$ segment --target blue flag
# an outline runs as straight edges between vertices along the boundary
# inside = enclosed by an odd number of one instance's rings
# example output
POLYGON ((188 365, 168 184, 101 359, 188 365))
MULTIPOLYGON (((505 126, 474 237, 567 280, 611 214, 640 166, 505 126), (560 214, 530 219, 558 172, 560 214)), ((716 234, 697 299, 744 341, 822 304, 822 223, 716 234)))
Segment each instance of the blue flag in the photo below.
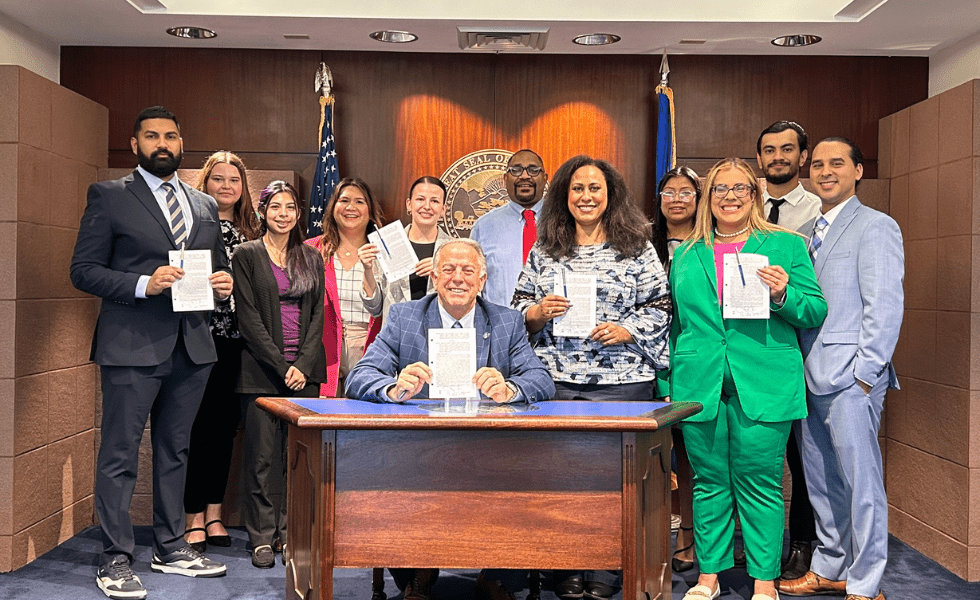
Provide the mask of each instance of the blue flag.
POLYGON ((661 85, 656 88, 658 108, 655 159, 655 186, 665 173, 676 167, 676 158, 673 93, 669 86, 661 85))
POLYGON ((339 182, 339 170, 333 132, 333 116, 334 96, 320 97, 321 113, 319 155, 311 193, 308 226, 308 238, 322 235, 323 230, 322 226, 325 209, 334 189, 339 182))

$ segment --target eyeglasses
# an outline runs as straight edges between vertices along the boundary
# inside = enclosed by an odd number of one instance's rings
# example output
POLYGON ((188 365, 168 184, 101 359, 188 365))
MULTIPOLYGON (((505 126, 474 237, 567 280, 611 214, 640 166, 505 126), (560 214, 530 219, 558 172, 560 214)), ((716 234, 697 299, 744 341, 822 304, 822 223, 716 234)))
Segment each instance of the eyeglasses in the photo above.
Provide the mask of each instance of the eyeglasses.
POLYGON ((535 177, 543 172, 543 168, 539 166, 535 165, 523 166, 525 165, 512 165, 505 170, 513 177, 520 177, 525 170, 530 177, 535 177))
POLYGON ((662 199, 667 202, 673 202, 675 201, 683 203, 692 203, 696 198, 696 192, 689 190, 685 190, 678 192, 669 190, 661 193, 662 199))
POLYGON ((714 196, 718 198, 723 198, 727 196, 729 191, 733 191, 736 198, 743 198, 750 194, 756 187, 752 185, 739 183, 731 187, 723 184, 716 185, 711 189, 714 196))

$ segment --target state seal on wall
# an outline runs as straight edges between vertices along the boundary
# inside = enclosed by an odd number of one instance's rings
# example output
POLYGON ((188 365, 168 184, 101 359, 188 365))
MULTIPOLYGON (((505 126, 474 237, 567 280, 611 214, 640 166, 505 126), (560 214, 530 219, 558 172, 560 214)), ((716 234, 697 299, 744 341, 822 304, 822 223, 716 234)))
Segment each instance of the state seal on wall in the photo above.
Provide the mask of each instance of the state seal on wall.
POLYGON ((496 149, 487 149, 471 153, 457 160, 439 177, 447 187, 445 216, 440 225, 445 232, 454 237, 468 237, 477 218, 489 211, 510 201, 503 178, 508 161, 513 153, 509 151, 496 149))

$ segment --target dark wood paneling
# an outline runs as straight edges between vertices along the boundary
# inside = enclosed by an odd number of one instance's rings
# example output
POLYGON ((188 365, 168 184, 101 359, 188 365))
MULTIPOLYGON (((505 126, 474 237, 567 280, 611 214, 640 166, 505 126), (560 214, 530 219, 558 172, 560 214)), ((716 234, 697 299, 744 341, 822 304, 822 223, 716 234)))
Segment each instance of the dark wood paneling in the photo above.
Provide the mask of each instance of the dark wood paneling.
MULTIPOLYGON (((390 219, 403 216, 408 183, 422 174, 441 174, 450 163, 472 151, 495 147, 512 150, 525 146, 539 150, 551 174, 569 156, 583 152, 608 159, 622 170, 636 197, 648 204, 655 190, 652 172, 654 101, 660 58, 656 56, 479 55, 207 49, 66 47, 62 49, 62 84, 110 108, 110 166, 131 167, 134 163, 129 147, 133 117, 146 105, 161 103, 175 111, 181 120, 190 169, 214 150, 232 150, 245 156, 250 169, 293 169, 301 174, 304 191, 309 187, 316 150, 319 110, 312 77, 319 61, 328 62, 334 74, 337 100, 335 130, 342 175, 359 175, 371 185, 390 219)), ((694 165, 700 174, 720 157, 741 156, 754 161, 757 134, 770 123, 782 118, 800 121, 814 141, 833 134, 853 138, 866 154, 865 176, 877 177, 877 120, 927 98, 928 59, 907 57, 737 56, 678 55, 670 57, 670 82, 675 94, 679 163, 694 165)))

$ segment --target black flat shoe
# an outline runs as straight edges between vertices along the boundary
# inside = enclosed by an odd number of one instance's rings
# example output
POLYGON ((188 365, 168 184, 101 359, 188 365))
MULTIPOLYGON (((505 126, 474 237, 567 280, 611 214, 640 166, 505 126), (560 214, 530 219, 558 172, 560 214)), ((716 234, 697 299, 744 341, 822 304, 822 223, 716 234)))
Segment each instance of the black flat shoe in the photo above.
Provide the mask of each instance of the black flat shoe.
MULTIPOLYGON (((217 523, 223 525, 220 519, 216 519, 206 523, 204 529, 206 536, 206 543, 216 547, 231 547, 231 537, 228 535, 212 535, 207 532, 207 528, 213 524, 217 523)), ((199 552, 203 552, 203 550, 198 550, 199 552)))
MULTIPOLYGON (((190 547, 194 550, 199 553, 204 553, 206 550, 207 542, 207 538, 205 541, 193 542, 187 542, 190 547)), ((185 541, 186 539, 186 535, 192 532, 203 532, 207 536, 206 529, 198 527, 199 528, 191 528, 185 530, 185 541)))
MULTIPOLYGON (((683 548, 676 549, 673 553, 674 557, 671 558, 671 565, 673 572, 680 573, 693 569, 694 565, 694 561, 683 560, 676 558, 676 554, 690 550, 694 545, 693 540, 690 544, 683 548)), ((693 531, 693 527, 682 527, 678 530, 689 531, 693 531)))

